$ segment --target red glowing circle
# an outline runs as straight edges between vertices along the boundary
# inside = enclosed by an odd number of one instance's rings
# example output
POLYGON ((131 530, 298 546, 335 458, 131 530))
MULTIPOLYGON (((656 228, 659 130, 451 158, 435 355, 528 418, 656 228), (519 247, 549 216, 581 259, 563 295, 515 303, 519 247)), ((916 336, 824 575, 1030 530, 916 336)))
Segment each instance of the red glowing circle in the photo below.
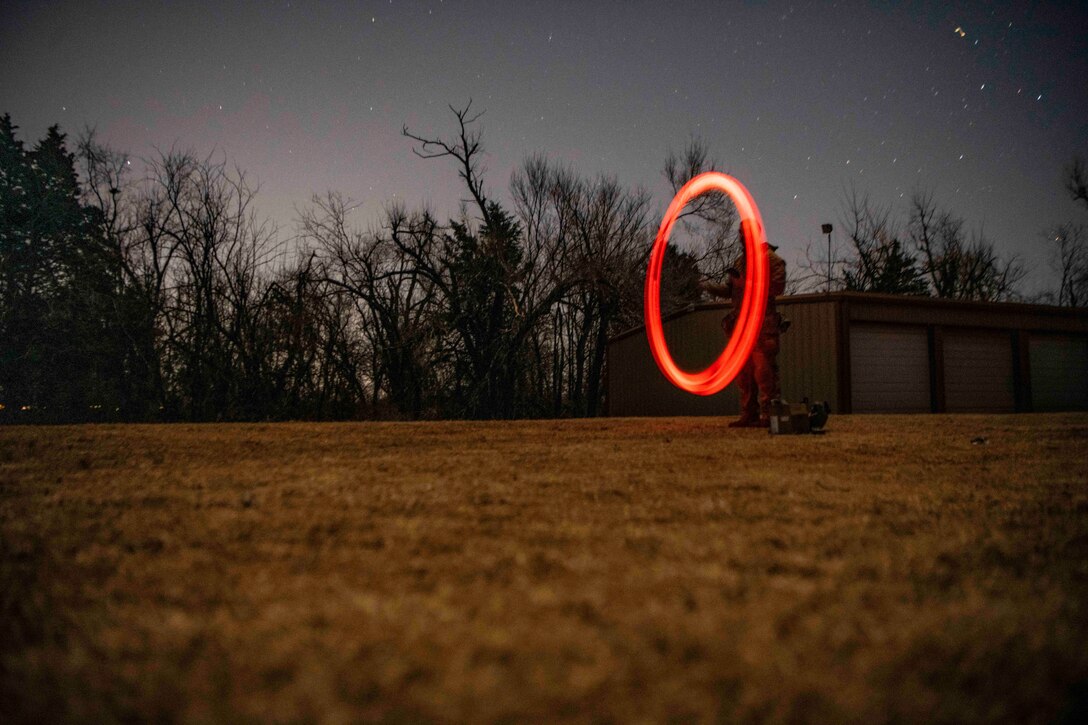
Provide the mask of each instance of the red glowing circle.
POLYGON ((769 273, 769 263, 765 250, 766 238, 760 213, 750 193, 740 182, 728 175, 717 172, 706 172, 693 178, 678 191, 663 218, 650 255, 644 295, 646 329, 650 349, 659 368, 668 380, 681 389, 699 395, 711 395, 725 388, 737 375, 749 356, 761 329, 766 309, 769 273), (744 292, 734 331, 720 356, 702 371, 690 372, 681 369, 671 358, 664 335, 660 312, 660 280, 665 251, 672 228, 682 210, 693 199, 711 190, 722 191, 731 197, 739 213, 744 240, 746 258, 744 292))

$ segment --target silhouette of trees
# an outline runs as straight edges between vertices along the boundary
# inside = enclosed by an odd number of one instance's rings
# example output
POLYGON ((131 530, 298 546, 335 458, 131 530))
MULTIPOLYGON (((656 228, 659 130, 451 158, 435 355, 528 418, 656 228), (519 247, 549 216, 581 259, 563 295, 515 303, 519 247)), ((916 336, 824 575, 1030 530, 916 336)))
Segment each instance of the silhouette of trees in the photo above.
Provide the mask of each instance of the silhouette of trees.
MULTIPOLYGON (((336 192, 314 197, 299 218, 301 233, 290 247, 253 211, 257 190, 242 171, 217 158, 173 149, 137 163, 99 142, 93 130, 85 131, 72 154, 55 126, 31 150, 24 147, 9 116, 0 117, 0 340, 0 419, 23 421, 139 420, 244 420, 293 418, 594 416, 604 409, 608 338, 642 321, 645 265, 656 226, 646 191, 626 188, 611 176, 586 177, 543 156, 531 156, 513 173, 503 199, 484 182, 480 115, 453 107, 453 134, 428 136, 402 129, 420 158, 451 162, 467 198, 457 216, 442 223, 431 211, 390 204, 374 227, 362 230, 351 223, 352 202, 336 192)), ((1015 260, 1000 259, 984 235, 966 233, 963 220, 937 207, 930 195, 916 195, 903 219, 854 193, 845 213, 851 254, 837 265, 839 285, 849 289, 970 299, 1008 299, 1024 271, 1015 260)), ((708 194, 688 205, 668 248, 662 281, 663 314, 703 301, 700 278, 721 278, 742 252, 733 204, 724 194, 708 194)), ((1085 304, 1085 257, 1082 227, 1067 224, 1055 229, 1055 256, 1062 273, 1061 304, 1085 304)), ((716 167, 704 142, 695 139, 665 160, 664 174, 674 192, 696 174, 716 167)), ((1083 166, 1073 163, 1066 179, 1071 196, 1085 203, 1083 166)))
POLYGON ((648 197, 642 190, 625 190, 613 177, 581 178, 569 168, 556 165, 539 156, 530 158, 512 179, 512 191, 519 218, 537 247, 545 251, 546 284, 555 287, 554 306, 541 322, 547 328, 546 339, 539 339, 534 349, 551 348, 552 414, 598 415, 604 398, 602 386, 607 338, 621 327, 631 324, 635 306, 641 319, 641 273, 648 250, 648 197))
POLYGON ((1053 265, 1060 276, 1056 304, 1073 307, 1088 306, 1088 239, 1083 225, 1068 222, 1055 227, 1051 232, 1053 265))
POLYGON ((921 267, 935 296, 945 298, 969 300, 998 301, 1013 299, 1017 296, 1017 287, 1026 274, 1025 267, 1014 257, 1002 259, 989 239, 980 231, 969 234, 965 229, 965 221, 951 212, 938 207, 930 193, 916 193, 912 198, 907 232, 921 255, 921 267))
POLYGON ((369 383, 369 398, 372 405, 378 405, 383 392, 399 414, 411 417, 423 416, 425 406, 433 404, 437 385, 437 370, 446 351, 437 287, 429 278, 417 272, 413 258, 428 253, 438 234, 438 224, 427 212, 409 216, 399 205, 387 209, 383 225, 378 231, 364 234, 350 229, 346 219, 351 205, 336 193, 330 193, 325 197, 314 197, 312 209, 303 214, 304 237, 315 245, 320 259, 322 279, 344 295, 352 306, 353 315, 365 343, 360 350, 365 361, 361 366, 369 383))
MULTIPOLYGON (((352 203, 334 192, 314 199, 301 214, 298 247, 289 251, 254 213, 255 189, 242 171, 214 158, 174 149, 139 163, 137 176, 128 157, 100 143, 91 129, 78 141, 78 157, 64 150, 64 137, 55 128, 32 152, 23 149, 7 116, 0 127, 2 254, 0 326, 9 344, 0 363, 0 395, 10 418, 12 406, 38 412, 19 420, 47 419, 206 420, 365 416, 505 418, 528 415, 597 415, 603 410, 607 339, 641 320, 643 274, 652 233, 647 193, 622 187, 614 177, 585 178, 540 156, 529 158, 510 180, 509 207, 489 192, 483 177, 479 116, 453 107, 454 134, 429 138, 403 129, 423 159, 450 159, 469 196, 458 217, 441 224, 429 211, 390 205, 376 228, 362 232, 348 223, 352 203)), ((701 198, 684 217, 692 248, 669 247, 663 283, 665 313, 700 300, 699 277, 729 263, 735 214, 725 198, 701 198)), ((667 171, 676 186, 708 166, 705 147, 694 141, 667 171)))
MULTIPOLYGON (((904 211, 879 204, 851 189, 847 195, 841 225, 848 233, 849 245, 844 257, 833 262, 833 278, 840 289, 898 294, 929 295, 951 299, 987 301, 1017 300, 1026 269, 1015 256, 1004 258, 998 253, 994 243, 980 231, 968 232, 964 219, 937 205, 931 193, 916 192, 904 211)), ((827 260, 814 261, 810 248, 806 252, 807 262, 802 265, 804 286, 815 289, 823 288, 827 275, 827 260)))
MULTIPOLYGON (((715 190, 695 198, 680 215, 670 244, 682 240, 677 249, 695 261, 702 273, 714 280, 722 280, 743 252, 744 246, 737 227, 737 212, 730 198, 722 192, 715 190)), ((720 171, 718 162, 710 157, 709 146, 702 140, 693 136, 681 152, 669 151, 662 171, 674 194, 685 184, 697 175, 709 171, 720 171)))
MULTIPOLYGON (((141 163, 142 176, 133 178, 130 158, 99 143, 92 129, 78 143, 78 167, 56 128, 31 152, 23 149, 7 116, 0 132, 1 326, 7 344, 0 362, 0 393, 9 417, 13 407, 35 412, 19 420, 152 419, 214 420, 375 415, 504 418, 525 415, 597 415, 604 401, 605 350, 609 336, 641 320, 642 275, 649 247, 648 195, 604 176, 588 180, 539 156, 528 159, 511 180, 509 208, 489 194, 481 174, 482 143, 476 115, 456 108, 454 135, 430 138, 404 131, 424 159, 451 159, 470 198, 459 217, 442 224, 430 213, 390 205, 377 228, 362 233, 348 223, 351 204, 335 192, 318 198, 302 213, 300 247, 289 253, 252 210, 256 193, 243 172, 213 158, 173 150, 141 163)), ((699 258, 674 246, 668 250, 666 310, 698 300, 699 258)), ((718 200, 700 200, 689 223, 717 229, 717 241, 727 238, 733 212, 718 200)), ((696 173, 705 162, 705 149, 692 145, 685 160, 687 173, 696 173)))
MULTIPOLYGON (((1060 305, 1076 307, 1088 305, 1088 237, 1084 225, 1070 221, 1056 226, 1044 234, 1050 242, 1052 266, 1059 276, 1059 285, 1055 301, 1060 305)), ((1077 158, 1065 169, 1065 187, 1071 199, 1088 209, 1088 173, 1082 160, 1077 158)))
POLYGON ((128 420, 144 420, 156 418, 162 401, 162 383, 159 351, 155 344, 155 324, 161 305, 162 274, 153 275, 153 268, 145 265, 138 243, 142 231, 140 210, 135 203, 134 187, 129 175, 130 161, 126 155, 100 144, 93 129, 89 129, 78 139, 76 160, 83 178, 81 193, 82 202, 88 213, 93 233, 105 250, 111 278, 112 298, 107 310, 117 374, 116 398, 113 410, 122 418, 128 420))
POLYGON ((900 233, 893 221, 890 207, 879 207, 871 203, 868 197, 859 197, 855 189, 850 196, 846 212, 845 227, 851 243, 851 256, 843 267, 842 282, 846 290, 911 295, 927 295, 927 284, 914 258, 904 247, 900 239, 900 233))
POLYGON ((561 270, 563 250, 551 249, 552 254, 545 258, 549 241, 538 234, 527 235, 516 216, 486 194, 480 172, 480 129, 472 127, 480 115, 470 115, 470 104, 463 109, 451 108, 459 126, 453 139, 421 137, 404 129, 404 135, 417 142, 416 154, 425 159, 451 158, 457 164, 458 174, 473 199, 474 210, 463 209, 461 218, 423 239, 393 240, 411 262, 415 273, 426 279, 441 296, 444 323, 454 334, 449 350, 453 403, 458 414, 482 418, 511 417, 531 410, 528 362, 533 358, 531 341, 538 325, 574 284, 573 279, 544 272, 548 264, 561 270))
POLYGON ((7 114, 0 118, 0 340, 0 400, 7 415, 19 410, 26 418, 43 421, 84 420, 94 416, 90 411, 113 410, 119 382, 116 328, 111 325, 111 304, 116 290, 110 250, 97 230, 93 215, 82 204, 73 155, 66 148, 66 136, 54 125, 30 151, 15 136, 16 127, 7 114))
POLYGON ((429 138, 404 130, 422 159, 451 159, 470 199, 458 218, 441 225, 428 211, 411 212, 392 205, 377 229, 366 233, 350 229, 346 221, 350 205, 335 193, 317 199, 303 215, 304 236, 317 255, 324 280, 349 296, 367 344, 365 354, 372 404, 388 403, 396 415, 411 417, 435 415, 498 418, 526 415, 596 415, 602 410, 606 339, 635 318, 641 319, 641 275, 648 247, 647 194, 625 190, 613 178, 586 179, 539 156, 529 158, 510 180, 511 207, 494 200, 480 175, 482 147, 477 115, 451 107, 457 124, 453 136, 429 138))
POLYGON ((0 120, 0 331, 5 341, 0 359, 0 414, 7 420, 29 421, 186 419, 197 420, 357 416, 364 393, 358 362, 361 345, 344 294, 315 273, 313 256, 288 257, 269 228, 258 221, 251 206, 256 192, 241 171, 191 153, 168 152, 146 162, 143 179, 131 180, 129 158, 102 145, 89 130, 77 144, 78 156, 66 151, 64 136, 54 127, 34 149, 25 151, 8 116, 0 120))
POLYGON ((1073 200, 1078 201, 1088 207, 1088 171, 1082 158, 1075 158, 1066 170, 1066 188, 1073 200))

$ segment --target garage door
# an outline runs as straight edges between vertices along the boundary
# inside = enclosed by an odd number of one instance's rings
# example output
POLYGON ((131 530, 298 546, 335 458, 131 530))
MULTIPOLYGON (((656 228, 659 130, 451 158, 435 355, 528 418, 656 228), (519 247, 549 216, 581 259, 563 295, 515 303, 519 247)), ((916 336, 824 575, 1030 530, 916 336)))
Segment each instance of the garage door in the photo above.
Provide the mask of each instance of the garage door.
POLYGON ((851 385, 852 411, 858 413, 892 412, 897 413, 931 411, 928 338, 925 328, 917 327, 857 324, 851 327, 850 337, 851 385))
POLYGON ((1088 410, 1088 338, 1071 336, 1046 336, 1033 334, 1030 338, 1029 347, 1033 410, 1039 411, 1088 410))
POLYGON ((945 397, 946 410, 950 412, 1015 412, 1015 397, 1012 338, 1009 333, 980 332, 945 330, 943 338, 945 397))

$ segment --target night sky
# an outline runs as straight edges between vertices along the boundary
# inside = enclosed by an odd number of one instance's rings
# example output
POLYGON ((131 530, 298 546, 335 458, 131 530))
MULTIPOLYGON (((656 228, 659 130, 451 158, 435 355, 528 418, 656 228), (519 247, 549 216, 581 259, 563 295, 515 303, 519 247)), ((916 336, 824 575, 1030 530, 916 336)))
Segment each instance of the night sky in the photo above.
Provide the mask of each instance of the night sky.
POLYGON ((752 189, 771 237, 794 263, 808 242, 821 247, 820 222, 840 224, 845 190, 852 185, 878 201, 905 204, 914 189, 924 189, 991 237, 1003 253, 1018 253, 1034 271, 1024 291, 1033 292, 1050 282, 1043 230, 1065 220, 1085 221, 1062 188, 1062 170, 1077 154, 1088 155, 1088 11, 1083 3, 973 3, 465 2, 458 0, 311 3, 4 2, 0 7, 0 112, 10 112, 27 143, 38 139, 53 122, 74 136, 87 124, 96 126, 102 140, 142 158, 168 147, 223 153, 261 184, 259 210, 277 223, 284 238, 296 234, 295 209, 330 188, 362 203, 354 215, 362 228, 374 223, 387 200, 429 204, 442 218, 455 214, 463 193, 452 165, 415 158, 401 126, 424 135, 449 133, 454 119, 446 107, 472 101, 482 116, 490 191, 505 200, 510 173, 529 153, 542 152, 587 174, 607 173, 653 192, 655 210, 663 210, 671 195, 660 171, 667 152, 700 135, 722 166, 752 189))

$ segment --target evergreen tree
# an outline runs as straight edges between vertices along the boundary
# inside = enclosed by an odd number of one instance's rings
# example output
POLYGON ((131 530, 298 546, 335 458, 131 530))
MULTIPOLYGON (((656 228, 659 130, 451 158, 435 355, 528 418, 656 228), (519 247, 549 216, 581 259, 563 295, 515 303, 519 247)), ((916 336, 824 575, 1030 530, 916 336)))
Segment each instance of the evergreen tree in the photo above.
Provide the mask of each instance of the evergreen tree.
POLYGON ((43 299, 34 292, 43 281, 40 260, 35 257, 37 250, 30 243, 30 230, 33 214, 31 170, 23 144, 14 135, 18 127, 12 124, 10 115, 4 114, 0 119, 0 340, 0 399, 6 419, 11 419, 20 408, 31 405, 35 397, 34 386, 30 373, 40 355, 40 344, 37 338, 38 323, 45 313, 43 299))
POLYGON ((109 325, 109 309, 115 290, 111 284, 110 261, 93 230, 89 214, 80 201, 80 188, 72 154, 66 150, 65 135, 54 125, 29 153, 15 137, 16 128, 6 114, 0 121, 0 285, 0 328, 5 342, 0 363, 0 400, 14 420, 53 421, 93 419, 114 408, 118 368, 109 325))
POLYGON ((513 300, 517 299, 517 273, 521 266, 520 227, 516 220, 497 203, 489 200, 486 205, 487 216, 477 233, 473 233, 465 223, 451 222, 455 252, 449 266, 451 296, 448 311, 450 325, 459 333, 462 356, 459 367, 463 384, 465 412, 473 418, 513 417, 522 340, 519 339, 513 300))
POLYGON ((907 252, 897 238, 868 240, 864 243, 856 243, 857 256, 852 260, 844 273, 845 286, 847 290, 923 296, 928 295, 928 287, 914 257, 907 252))

